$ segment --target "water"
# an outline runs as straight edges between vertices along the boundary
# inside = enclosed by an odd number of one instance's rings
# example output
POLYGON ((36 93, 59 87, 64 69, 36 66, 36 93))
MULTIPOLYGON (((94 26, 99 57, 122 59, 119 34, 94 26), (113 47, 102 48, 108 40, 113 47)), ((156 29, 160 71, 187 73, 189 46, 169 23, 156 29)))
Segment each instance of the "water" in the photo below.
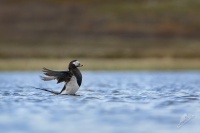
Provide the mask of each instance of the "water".
POLYGON ((132 132, 147 133, 151 132, 158 133, 167 133, 171 132, 182 133, 189 133, 187 132, 198 133, 200 129, 200 71, 162 72, 157 71, 153 72, 143 71, 145 72, 127 71, 85 71, 83 74, 83 82, 78 94, 81 96, 54 95, 44 91, 35 89, 32 87, 46 88, 58 91, 62 89, 63 84, 56 84, 56 81, 44 82, 38 77, 43 74, 39 72, 0 72, 0 132, 3 133, 57 133, 78 133, 82 132, 91 133, 121 133, 132 132))

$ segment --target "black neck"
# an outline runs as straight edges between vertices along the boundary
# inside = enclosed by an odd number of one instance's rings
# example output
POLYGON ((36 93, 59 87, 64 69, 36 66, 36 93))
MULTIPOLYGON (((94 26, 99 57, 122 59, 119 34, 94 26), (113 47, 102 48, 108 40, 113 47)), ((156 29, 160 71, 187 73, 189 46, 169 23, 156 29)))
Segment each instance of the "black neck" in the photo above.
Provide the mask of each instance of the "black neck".
POLYGON ((72 68, 74 69, 69 69, 70 72, 76 77, 78 85, 81 86, 82 80, 82 75, 79 69, 77 68, 72 68))

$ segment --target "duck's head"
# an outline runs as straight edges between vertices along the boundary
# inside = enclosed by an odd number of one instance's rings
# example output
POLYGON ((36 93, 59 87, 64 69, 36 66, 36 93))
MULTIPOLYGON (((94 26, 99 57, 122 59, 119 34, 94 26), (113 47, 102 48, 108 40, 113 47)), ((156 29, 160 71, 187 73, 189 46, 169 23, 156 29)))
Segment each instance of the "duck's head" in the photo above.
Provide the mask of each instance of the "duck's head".
POLYGON ((78 67, 82 67, 83 65, 77 60, 72 60, 69 64, 68 68, 71 69, 77 68, 78 67))

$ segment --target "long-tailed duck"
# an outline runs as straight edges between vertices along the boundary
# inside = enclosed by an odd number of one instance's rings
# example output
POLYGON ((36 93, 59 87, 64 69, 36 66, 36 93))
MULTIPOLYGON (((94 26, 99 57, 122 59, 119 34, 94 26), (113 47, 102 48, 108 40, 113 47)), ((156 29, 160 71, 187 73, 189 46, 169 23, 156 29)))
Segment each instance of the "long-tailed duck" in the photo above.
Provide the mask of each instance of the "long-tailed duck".
POLYGON ((69 71, 56 71, 45 68, 43 68, 43 71, 46 76, 41 78, 43 79, 41 80, 48 81, 57 79, 57 83, 65 82, 65 84, 63 88, 60 92, 56 92, 44 89, 41 90, 43 90, 51 92, 55 94, 60 94, 75 95, 75 94, 78 90, 81 85, 82 81, 82 75, 78 67, 82 67, 82 66, 78 60, 74 60, 70 62, 68 67, 69 71))

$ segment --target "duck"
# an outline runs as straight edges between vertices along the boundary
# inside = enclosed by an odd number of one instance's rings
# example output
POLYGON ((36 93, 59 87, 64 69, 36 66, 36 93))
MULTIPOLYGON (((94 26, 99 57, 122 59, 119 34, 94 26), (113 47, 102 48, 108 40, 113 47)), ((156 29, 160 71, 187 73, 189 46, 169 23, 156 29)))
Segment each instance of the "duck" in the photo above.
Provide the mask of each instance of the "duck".
POLYGON ((68 71, 57 71, 51 70, 47 68, 44 67, 42 71, 45 76, 41 76, 42 80, 46 81, 57 80, 57 84, 60 83, 64 82, 64 85, 61 91, 59 92, 57 92, 45 89, 40 89, 43 90, 56 94, 74 95, 76 95, 76 93, 79 89, 82 83, 82 75, 78 67, 82 67, 83 65, 77 60, 73 60, 69 63, 68 67, 68 71))

